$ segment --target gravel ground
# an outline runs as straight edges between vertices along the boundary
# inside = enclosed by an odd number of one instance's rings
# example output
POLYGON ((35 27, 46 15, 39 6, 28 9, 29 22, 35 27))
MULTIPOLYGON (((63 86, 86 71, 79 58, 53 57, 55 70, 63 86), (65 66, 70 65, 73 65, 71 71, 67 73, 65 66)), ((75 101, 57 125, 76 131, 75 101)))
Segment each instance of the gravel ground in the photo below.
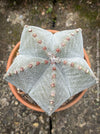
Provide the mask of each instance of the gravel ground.
POLYGON ((99 4, 90 0, 85 2, 76 0, 76 3, 71 1, 69 2, 60 0, 56 1, 57 0, 49 1, 44 0, 42 1, 35 1, 27 0, 18 2, 9 0, 10 1, 0 1, 0 59, 0 88, 0 134, 81 134, 100 134, 100 102, 97 98, 97 87, 95 86, 89 89, 82 99, 76 104, 72 107, 63 111, 55 113, 51 116, 51 121, 46 114, 34 111, 26 107, 18 101, 16 99, 10 90, 7 83, 2 79, 5 72, 6 72, 6 68, 7 60, 12 49, 15 45, 20 39, 20 37, 23 27, 25 24, 38 26, 47 29, 53 29, 60 30, 77 28, 81 27, 83 29, 84 47, 87 51, 92 65, 92 69, 96 75, 96 44, 97 42, 96 37, 97 31, 99 28, 99 15, 97 11, 99 4))

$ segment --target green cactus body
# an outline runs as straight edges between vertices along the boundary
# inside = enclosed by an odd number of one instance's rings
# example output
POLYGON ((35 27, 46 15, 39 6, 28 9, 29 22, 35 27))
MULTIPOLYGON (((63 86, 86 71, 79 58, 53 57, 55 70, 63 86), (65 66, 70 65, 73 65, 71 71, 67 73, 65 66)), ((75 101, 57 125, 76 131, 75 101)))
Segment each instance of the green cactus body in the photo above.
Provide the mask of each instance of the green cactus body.
POLYGON ((93 85, 96 83, 96 79, 92 71, 85 60, 84 61, 83 45, 83 41, 82 36, 81 29, 67 30, 58 32, 54 34, 46 30, 33 26, 25 26, 21 37, 21 42, 19 50, 19 54, 14 60, 12 64, 9 69, 5 75, 5 79, 29 95, 48 115, 50 115, 58 108, 68 99, 72 96, 93 85))

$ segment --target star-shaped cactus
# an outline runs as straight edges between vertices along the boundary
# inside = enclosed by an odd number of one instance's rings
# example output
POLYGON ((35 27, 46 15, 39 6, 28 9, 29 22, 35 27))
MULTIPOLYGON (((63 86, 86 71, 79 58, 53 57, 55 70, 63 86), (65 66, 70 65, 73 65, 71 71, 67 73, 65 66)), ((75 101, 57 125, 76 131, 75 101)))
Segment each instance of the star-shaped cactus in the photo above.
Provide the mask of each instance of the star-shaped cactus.
POLYGON ((81 31, 81 29, 67 30, 59 32, 53 34, 50 32, 46 30, 33 26, 25 26, 21 37, 21 42, 19 50, 19 54, 14 60, 12 64, 7 72, 5 76, 5 79, 29 95, 44 111, 50 115, 58 108, 68 99, 72 96, 93 85, 96 81, 95 77, 92 71, 85 60, 84 61, 83 45, 83 41, 81 31))

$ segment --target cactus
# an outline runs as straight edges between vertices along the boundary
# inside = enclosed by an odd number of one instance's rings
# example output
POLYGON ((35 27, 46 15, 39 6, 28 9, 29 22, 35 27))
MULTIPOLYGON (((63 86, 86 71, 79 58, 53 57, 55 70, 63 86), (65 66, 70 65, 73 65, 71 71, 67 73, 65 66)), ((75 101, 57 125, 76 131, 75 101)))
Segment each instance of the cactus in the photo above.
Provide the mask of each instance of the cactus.
POLYGON ((81 29, 67 30, 61 31, 54 34, 46 30, 33 26, 29 26, 25 25, 21 38, 21 42, 19 50, 19 55, 17 55, 9 69, 5 75, 5 80, 11 83, 29 95, 49 116, 67 100, 72 96, 80 92, 85 89, 90 87, 96 83, 96 78, 92 71, 85 60, 84 61, 83 42, 81 29))

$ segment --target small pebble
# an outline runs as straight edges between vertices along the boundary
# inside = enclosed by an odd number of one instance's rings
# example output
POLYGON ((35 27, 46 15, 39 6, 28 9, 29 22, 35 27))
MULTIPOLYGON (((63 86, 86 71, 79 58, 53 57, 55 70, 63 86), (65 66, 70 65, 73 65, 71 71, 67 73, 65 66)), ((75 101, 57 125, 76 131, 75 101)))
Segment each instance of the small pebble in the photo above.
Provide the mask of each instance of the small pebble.
POLYGON ((40 116, 39 119, 41 122, 42 123, 44 124, 44 121, 42 116, 40 116))
POLYGON ((14 131, 11 131, 11 134, 14 134, 14 131))
POLYGON ((14 122, 15 126, 17 126, 21 123, 18 122, 14 122))
POLYGON ((15 101, 15 105, 18 105, 18 101, 15 101))
POLYGON ((0 100, 1 105, 4 107, 9 105, 9 103, 7 99, 5 98, 4 98, 0 100))
POLYGON ((37 127, 38 129, 39 123, 35 122, 37 123, 33 123, 33 125, 36 129, 37 127))
POLYGON ((41 14, 43 17, 45 14, 44 10, 41 14))

